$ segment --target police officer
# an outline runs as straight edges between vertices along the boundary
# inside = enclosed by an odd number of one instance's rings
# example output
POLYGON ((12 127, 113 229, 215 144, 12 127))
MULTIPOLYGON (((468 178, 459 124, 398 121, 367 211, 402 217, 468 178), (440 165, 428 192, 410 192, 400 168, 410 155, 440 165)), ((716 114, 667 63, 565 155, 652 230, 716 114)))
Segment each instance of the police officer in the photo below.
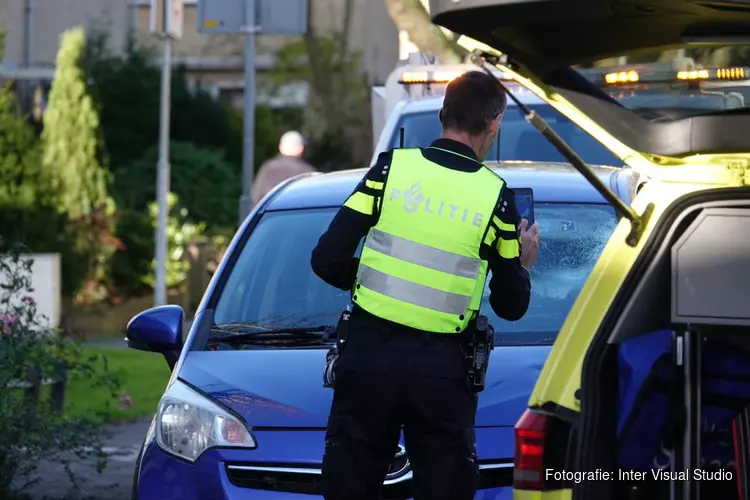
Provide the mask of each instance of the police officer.
POLYGON ((474 430, 477 396, 467 380, 467 365, 461 344, 461 335, 477 316, 487 276, 491 274, 489 304, 498 316, 510 321, 521 319, 527 310, 530 296, 529 269, 538 254, 538 228, 520 220, 512 192, 501 178, 481 163, 497 137, 507 98, 495 80, 483 72, 471 71, 453 80, 447 87, 440 116, 443 135, 425 149, 395 149, 381 155, 334 218, 313 251, 311 263, 316 274, 329 284, 352 293, 353 308, 346 345, 337 363, 333 401, 328 421, 322 475, 324 493, 326 500, 367 500, 380 498, 382 485, 397 452, 401 428, 413 474, 416 500, 473 500, 478 480, 474 430), (364 245, 359 260, 354 256, 363 237, 364 245))

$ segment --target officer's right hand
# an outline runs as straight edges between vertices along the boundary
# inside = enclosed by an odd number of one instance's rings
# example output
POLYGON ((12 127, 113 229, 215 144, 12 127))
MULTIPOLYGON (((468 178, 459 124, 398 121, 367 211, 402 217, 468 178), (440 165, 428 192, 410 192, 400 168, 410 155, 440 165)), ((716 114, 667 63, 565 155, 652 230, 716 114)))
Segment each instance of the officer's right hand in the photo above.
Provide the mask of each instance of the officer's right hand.
POLYGON ((521 252, 520 259, 521 263, 525 268, 530 269, 537 257, 539 252, 539 227, 538 223, 535 223, 528 229, 528 219, 522 219, 520 224, 519 231, 521 246, 521 252))

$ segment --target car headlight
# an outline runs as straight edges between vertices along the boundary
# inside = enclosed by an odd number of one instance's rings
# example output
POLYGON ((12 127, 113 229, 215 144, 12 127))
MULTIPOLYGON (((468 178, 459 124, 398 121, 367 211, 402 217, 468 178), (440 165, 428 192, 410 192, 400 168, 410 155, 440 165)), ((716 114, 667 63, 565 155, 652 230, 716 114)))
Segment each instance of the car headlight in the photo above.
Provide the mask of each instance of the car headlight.
POLYGON ((166 452, 193 463, 206 450, 217 447, 234 447, 255 448, 257 444, 250 431, 242 422, 219 405, 192 389, 177 379, 169 388, 159 403, 156 419, 156 437, 158 446, 166 452))

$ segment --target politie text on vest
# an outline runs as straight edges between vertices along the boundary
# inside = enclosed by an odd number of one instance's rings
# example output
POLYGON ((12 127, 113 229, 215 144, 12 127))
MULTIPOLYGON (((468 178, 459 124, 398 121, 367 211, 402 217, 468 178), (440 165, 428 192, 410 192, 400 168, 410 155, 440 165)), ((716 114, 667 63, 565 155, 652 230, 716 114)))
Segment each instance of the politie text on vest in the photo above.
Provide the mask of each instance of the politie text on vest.
MULTIPOLYGON (((433 198, 424 195, 421 191, 421 185, 419 181, 410 186, 410 188, 403 191, 395 187, 391 188, 388 200, 393 201, 403 197, 402 209, 408 213, 413 213, 420 209, 425 212, 433 214, 440 217, 447 217, 451 219, 457 219, 464 223, 469 220, 470 210, 466 208, 441 200, 433 200, 433 198)), ((474 212, 470 222, 477 227, 481 227, 485 214, 478 212, 474 212)))

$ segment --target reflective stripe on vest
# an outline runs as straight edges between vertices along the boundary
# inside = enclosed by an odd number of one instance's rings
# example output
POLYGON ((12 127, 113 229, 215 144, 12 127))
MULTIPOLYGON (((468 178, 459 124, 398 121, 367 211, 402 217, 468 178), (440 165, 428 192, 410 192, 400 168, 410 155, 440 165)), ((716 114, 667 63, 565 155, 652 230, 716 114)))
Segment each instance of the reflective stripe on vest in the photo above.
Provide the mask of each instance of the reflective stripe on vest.
POLYGON ((398 259, 449 274, 475 279, 478 275, 481 260, 459 255, 418 243, 396 236, 385 233, 373 227, 365 243, 366 247, 398 259))
POLYGON ((359 305, 374 315, 421 330, 442 333, 455 333, 463 330, 479 307, 487 275, 487 264, 479 256, 479 249, 489 229, 489 224, 504 187, 504 181, 485 166, 474 173, 451 170, 426 160, 419 149, 396 149, 393 154, 389 175, 384 187, 378 222, 368 233, 361 256, 353 299, 359 305))
POLYGON ((408 281, 373 269, 365 265, 361 265, 358 274, 360 284, 372 290, 392 298, 447 314, 460 315, 464 314, 468 309, 471 297, 438 290, 433 288, 408 281))

